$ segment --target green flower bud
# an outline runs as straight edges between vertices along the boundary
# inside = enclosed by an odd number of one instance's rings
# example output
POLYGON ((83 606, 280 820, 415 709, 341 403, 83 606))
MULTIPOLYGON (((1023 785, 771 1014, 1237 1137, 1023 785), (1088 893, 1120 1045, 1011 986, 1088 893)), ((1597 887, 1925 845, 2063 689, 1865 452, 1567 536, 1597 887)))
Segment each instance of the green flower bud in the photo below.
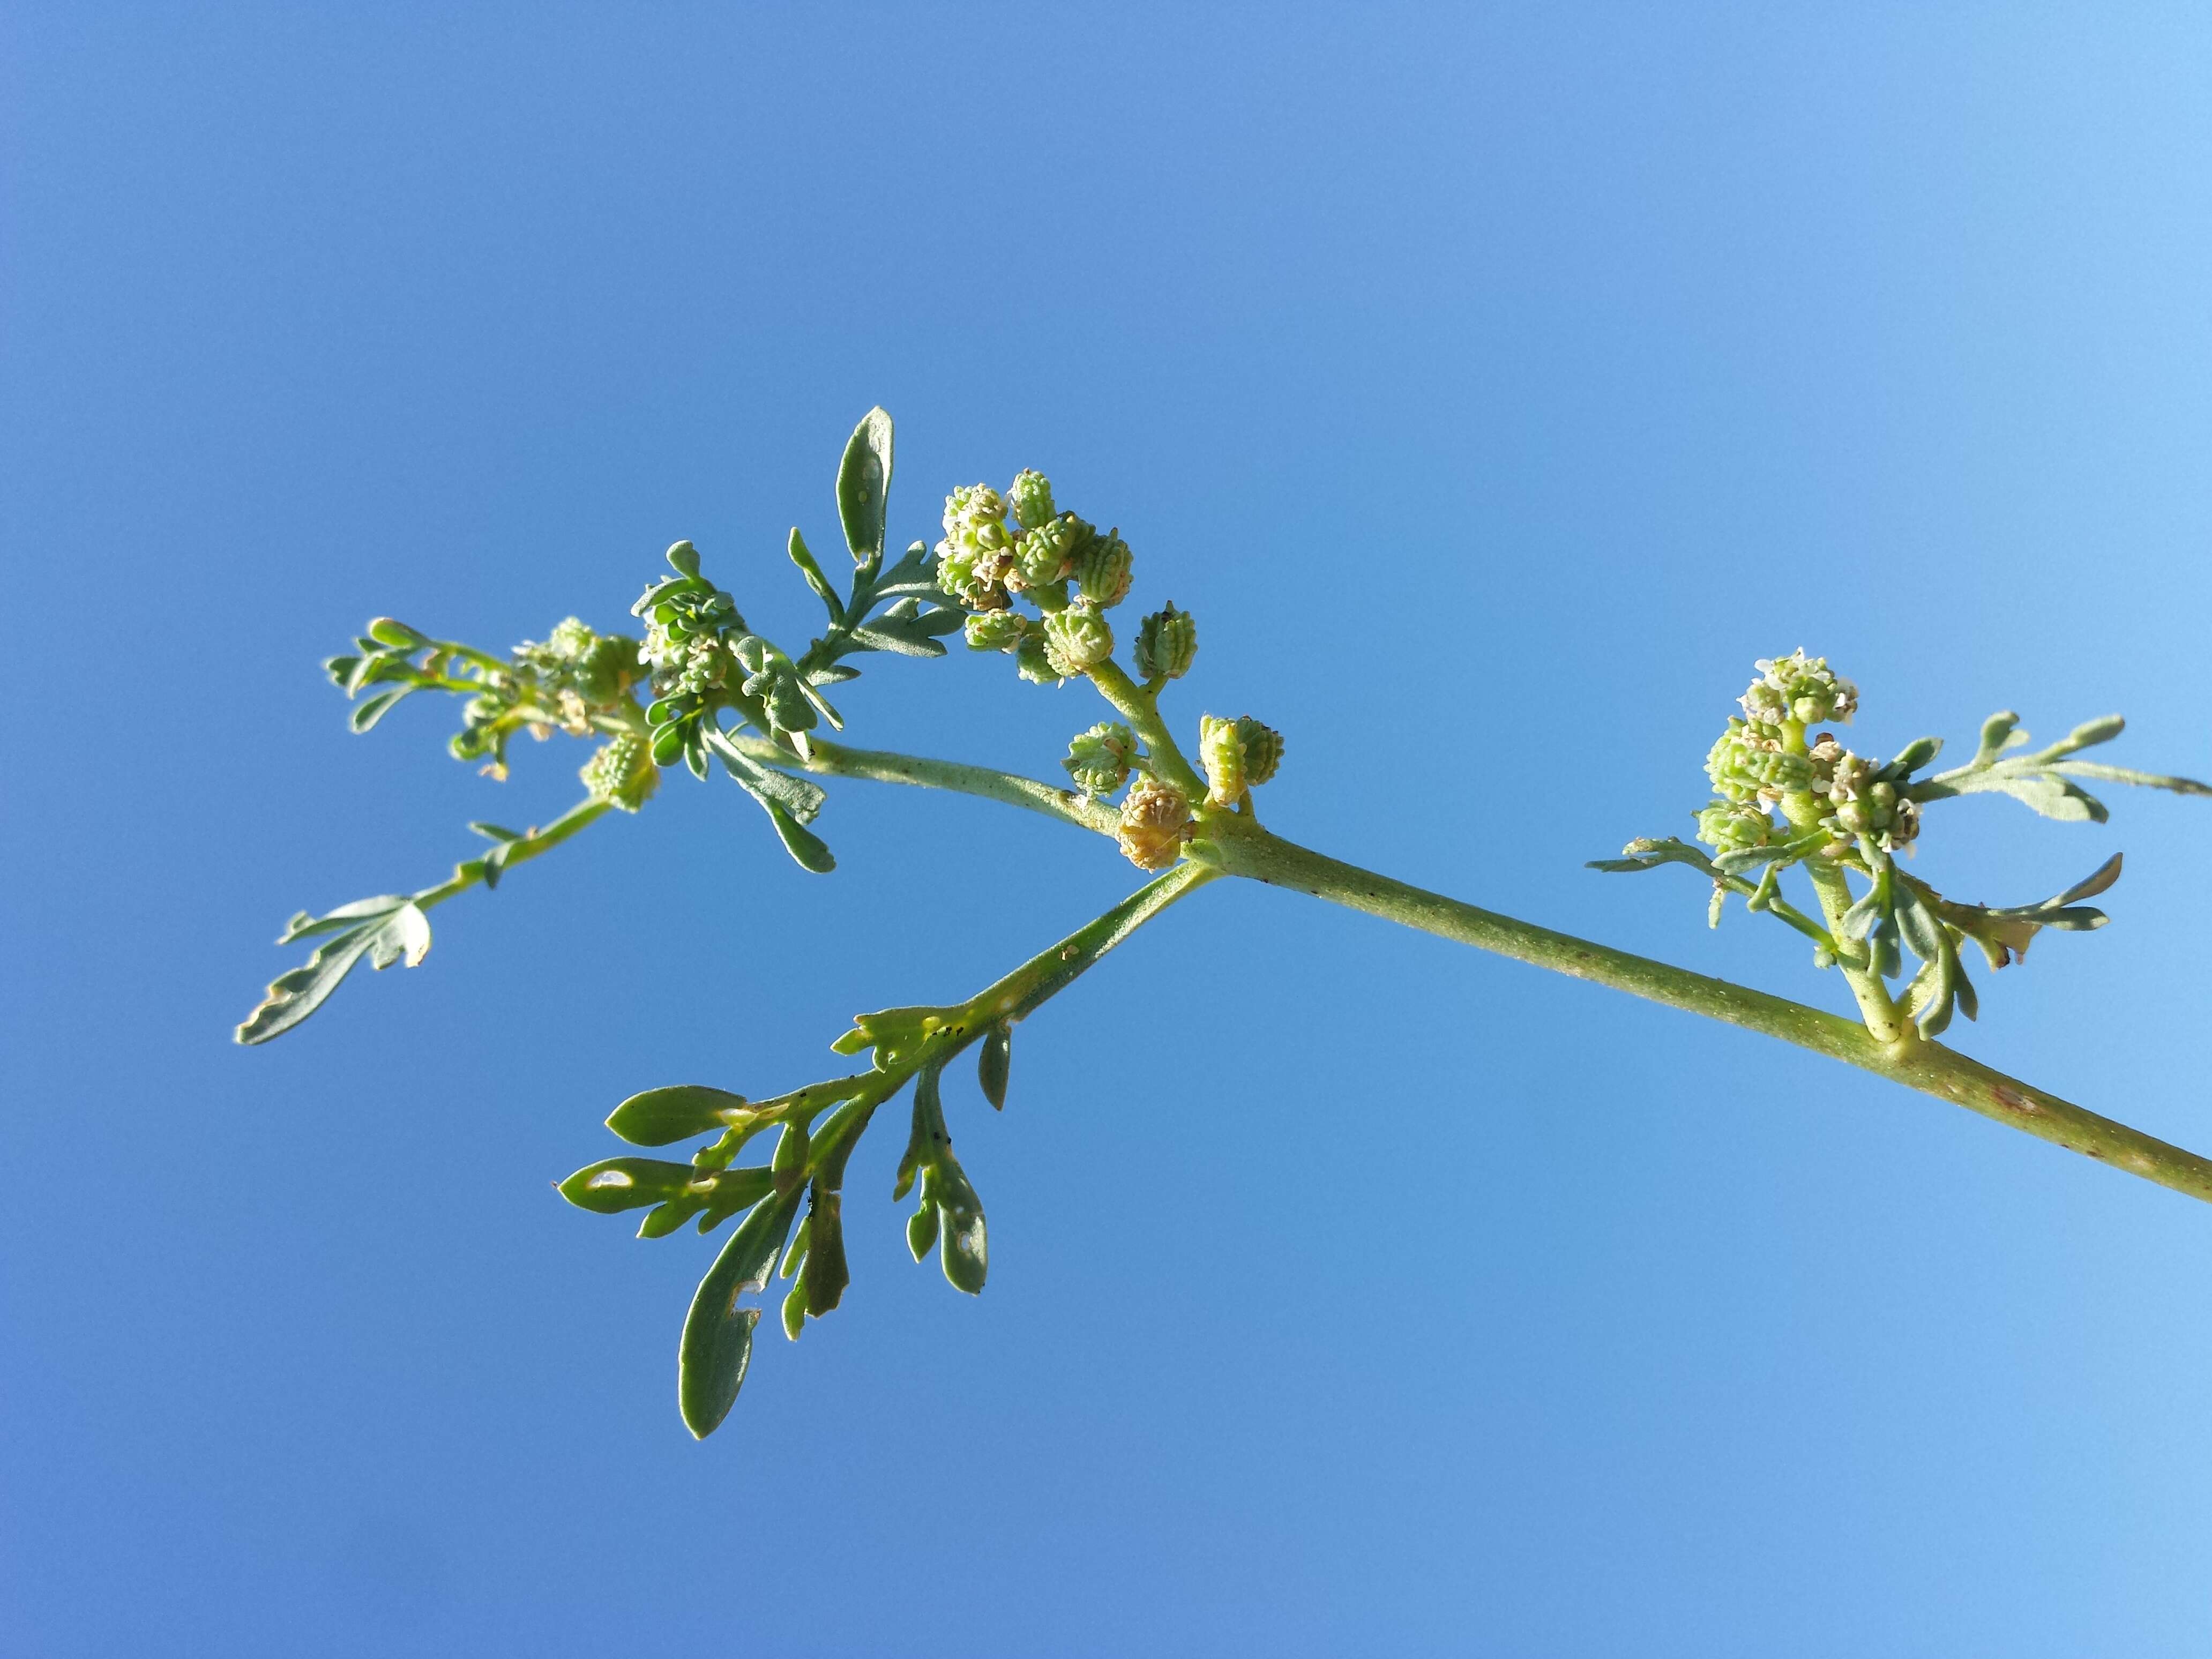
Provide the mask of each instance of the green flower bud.
POLYGON ((1765 809, 1721 800, 1698 812, 1698 839, 1724 852, 1763 847, 1771 843, 1777 835, 1776 826, 1765 809))
POLYGON ((1723 800, 1742 804, 1755 799, 1777 800, 1784 794, 1808 789, 1814 780, 1814 766, 1807 757, 1784 752, 1778 741, 1741 718, 1731 717, 1725 731, 1709 752, 1705 768, 1715 791, 1723 800))
POLYGON ((1030 630, 1030 620, 1020 613, 1009 610, 993 610, 969 615, 964 625, 965 641, 971 650, 1015 653, 1030 630))
POLYGON ((1182 793, 1148 777, 1139 781, 1124 799, 1117 841, 1125 855, 1141 869, 1157 872, 1177 862, 1192 820, 1189 804, 1182 793))
POLYGON ((1230 720, 1205 715, 1200 723, 1200 757, 1209 782, 1208 801, 1216 805, 1232 806, 1248 790, 1269 781, 1278 769, 1283 747, 1281 735, 1249 715, 1230 720))
POLYGON ((1147 680, 1179 678, 1188 671, 1196 652, 1195 623, 1189 613, 1178 611, 1170 602, 1160 611, 1148 615, 1140 622, 1133 652, 1134 661, 1139 678, 1147 680))
POLYGON ((577 662, 574 675, 575 688, 586 702, 601 708, 615 704, 643 675, 637 641, 624 635, 597 635, 577 662))
POLYGON ((957 545, 974 545, 985 526, 1002 525, 1006 511, 1005 501, 994 489, 981 483, 956 489, 947 498, 942 520, 947 538, 957 545))
POLYGON ((645 740, 632 733, 623 733, 603 745, 580 771, 583 783, 594 797, 607 800, 625 811, 636 812, 656 789, 659 775, 645 740))
POLYGON ((1023 528, 1033 530, 1052 520, 1056 514, 1050 483, 1043 475, 1031 469, 1025 469, 1015 477, 1007 493, 1015 517, 1023 528))
POLYGON ((1759 660, 1753 665, 1759 676, 1740 701, 1748 720, 1756 725, 1778 726, 1790 719, 1808 725, 1832 720, 1848 723, 1856 708, 1858 693, 1855 684, 1832 672, 1825 658, 1808 658, 1801 647, 1789 657, 1759 660))
POLYGON ((1117 722, 1104 722, 1094 726, 1072 740, 1068 755, 1062 763, 1080 790, 1089 796, 1104 797, 1121 787, 1126 780, 1137 755, 1137 741, 1130 727, 1117 722))
POLYGON ((1095 538, 1074 557, 1073 576, 1081 598, 1102 608, 1109 608, 1124 601, 1132 585, 1132 556, 1129 548, 1115 531, 1095 538))
POLYGON ((1043 623, 1043 640, 1048 659, 1061 678, 1072 677, 1110 657, 1115 643, 1111 629, 1101 613, 1088 605, 1078 605, 1049 615, 1043 623))
POLYGON ((1815 790, 1826 793, 1835 810, 1823 823, 1840 836, 1863 836, 1891 851, 1907 845, 1917 836, 1920 811, 1917 803, 1900 796, 1893 783, 1875 778, 1881 768, 1860 757, 1840 750, 1830 766, 1825 788, 1816 783, 1815 790))
POLYGON ((1014 544, 1015 576, 1020 587, 1036 587, 1062 580, 1070 574, 1075 557, 1088 546, 1095 533, 1091 526, 1071 514, 1062 514, 1027 532, 1014 544))

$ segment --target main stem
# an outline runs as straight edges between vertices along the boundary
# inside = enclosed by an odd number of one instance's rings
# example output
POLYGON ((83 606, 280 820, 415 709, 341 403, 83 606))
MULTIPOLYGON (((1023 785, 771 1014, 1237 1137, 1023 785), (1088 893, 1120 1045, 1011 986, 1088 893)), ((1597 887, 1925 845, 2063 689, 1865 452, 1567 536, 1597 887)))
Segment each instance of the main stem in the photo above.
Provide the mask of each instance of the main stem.
MULTIPOLYGON (((2212 1201, 2212 1161, 2093 1112, 1926 1039, 1879 1042, 1863 1024, 1781 998, 1483 909, 1304 848, 1233 813, 1207 814, 1202 850, 1208 867, 1327 900, 1382 919, 1783 1040, 1863 1069, 2203 1200, 2212 1201)), ((1110 809, 1033 780, 960 763, 815 743, 807 771, 951 789, 1019 805, 1110 836, 1117 819, 1110 809)), ((759 758, 791 763, 779 750, 759 758)))

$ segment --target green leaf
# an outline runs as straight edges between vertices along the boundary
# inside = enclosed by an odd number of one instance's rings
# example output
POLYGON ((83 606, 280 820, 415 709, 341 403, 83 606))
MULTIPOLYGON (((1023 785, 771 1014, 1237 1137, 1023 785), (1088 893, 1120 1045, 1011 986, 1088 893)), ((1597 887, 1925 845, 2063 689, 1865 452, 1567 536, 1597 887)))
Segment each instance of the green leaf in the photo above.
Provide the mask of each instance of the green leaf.
POLYGON ((946 654, 946 647, 919 625, 922 618, 889 619, 881 617, 874 624, 853 629, 849 638, 860 648, 921 658, 940 657, 946 654))
POLYGON ((372 729, 389 709, 416 688, 410 685, 378 693, 358 704, 349 716, 349 727, 355 733, 363 733, 372 729))
POLYGON ((743 1096, 706 1085, 668 1085, 637 1093, 622 1102, 605 1121, 605 1127, 630 1144, 652 1146, 665 1146, 732 1126, 748 1114, 748 1102, 743 1096))
MULTIPOLYGON (((700 584, 700 555, 692 543, 687 539, 672 544, 665 554, 666 561, 684 584, 700 584)), ((659 590, 664 596, 675 583, 659 590)))
POLYGON ((945 1277, 955 1287, 970 1294, 979 1294, 984 1285, 988 1265, 985 1220, 980 1200, 957 1161, 946 1153, 938 1165, 942 1231, 939 1262, 945 1277))
POLYGON ((234 1031, 234 1040, 243 1045, 255 1045, 272 1039, 309 1017, 327 1000, 380 934, 378 927, 365 926, 337 935, 318 949, 307 963, 282 975, 270 984, 264 1000, 234 1031))
POLYGON ((808 1311, 817 1318, 837 1308, 850 1279, 842 1230, 842 1194, 821 1190, 818 1182, 813 1191, 809 1214, 809 1249, 799 1281, 805 1291, 808 1311))
POLYGON ((759 1310, 738 1308, 739 1297, 764 1287, 767 1274, 790 1229, 801 1194, 796 1192, 761 1201, 732 1236, 697 1289, 687 1316, 679 1348, 679 1404, 685 1425, 702 1440, 721 1425, 736 1400, 748 1367, 759 1310))
POLYGON ((872 409, 855 428, 846 448, 836 480, 840 519, 855 564, 880 560, 884 552, 888 493, 892 472, 893 424, 888 414, 879 407, 872 409))
POLYGON ((814 873, 829 873, 836 868, 836 860, 824 842, 800 824, 780 802, 756 792, 756 798, 766 811, 787 852, 803 867, 814 873))
POLYGON ((933 1203, 925 1203, 908 1221, 906 1231, 908 1247, 916 1263, 925 1261, 937 1243, 939 1233, 939 1208, 933 1203))
POLYGON ((411 652, 426 647, 434 643, 430 639, 395 618, 381 617, 372 621, 368 627, 368 635, 380 644, 411 652))
POLYGON ((784 1297, 781 1310, 781 1322, 787 1338, 794 1342, 799 1340, 808 1312, 807 1291, 804 1279, 793 1284, 784 1297))
POLYGON ((418 965, 427 954, 432 941, 431 929, 424 912, 411 901, 395 910, 369 941, 373 966, 380 971, 402 961, 410 968, 418 965))
POLYGON ((790 532, 787 550, 792 562, 798 568, 807 584, 826 606, 832 626, 841 624, 845 619, 845 608, 842 601, 821 569, 818 563, 804 542, 800 531, 795 526, 790 532))
POLYGON ((763 1165, 724 1170, 715 1178, 714 1190, 699 1218, 698 1231, 702 1234, 709 1232, 732 1215, 750 1207, 774 1190, 776 1183, 774 1172, 763 1165))
POLYGON ((1981 730, 1977 755, 1970 765, 1975 768, 1983 768, 1993 763, 2003 751, 2025 742, 2026 735, 2015 732, 2020 716, 2013 711, 2000 711, 1986 720, 1981 730))
POLYGON ((599 1214, 611 1214, 652 1205, 681 1194, 701 1175, 693 1165, 635 1157, 617 1157, 585 1167, 558 1184, 557 1189, 569 1203, 599 1214))
POLYGON ((981 1043, 978 1064, 979 1084, 986 1098, 994 1109, 1003 1109, 1009 1081, 1011 1036, 1011 1028, 1003 1023, 993 1025, 981 1043))

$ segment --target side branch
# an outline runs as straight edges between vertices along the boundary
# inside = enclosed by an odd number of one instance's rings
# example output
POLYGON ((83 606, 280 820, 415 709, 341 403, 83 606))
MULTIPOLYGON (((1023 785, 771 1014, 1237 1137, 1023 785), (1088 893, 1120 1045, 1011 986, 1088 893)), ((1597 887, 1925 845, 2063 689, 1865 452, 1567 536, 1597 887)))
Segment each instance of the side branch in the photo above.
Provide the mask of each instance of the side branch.
POLYGON ((855 748, 812 737, 809 743, 810 757, 803 763, 785 748, 750 734, 731 732, 729 741, 751 759, 777 768, 799 767, 811 774, 857 778, 943 789, 975 795, 1034 811, 1111 837, 1119 826, 1117 811, 1072 790, 1058 788, 1037 780, 966 763, 855 748))

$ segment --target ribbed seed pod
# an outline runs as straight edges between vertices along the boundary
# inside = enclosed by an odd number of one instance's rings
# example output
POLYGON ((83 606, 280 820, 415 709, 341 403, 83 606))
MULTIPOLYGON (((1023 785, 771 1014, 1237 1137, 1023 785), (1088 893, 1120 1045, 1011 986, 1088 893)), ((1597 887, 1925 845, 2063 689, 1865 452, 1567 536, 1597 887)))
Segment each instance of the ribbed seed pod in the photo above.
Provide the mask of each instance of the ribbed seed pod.
POLYGON ((1243 747, 1246 787, 1258 787, 1271 781, 1278 770, 1284 750, 1284 739, 1279 732, 1249 715, 1240 716, 1235 725, 1243 747))
POLYGON ((1775 827, 1768 813, 1757 806, 1718 801, 1699 811, 1698 818, 1698 839, 1723 851, 1743 850, 1768 845, 1774 837, 1775 827))
POLYGON ((1194 622, 1189 613, 1179 611, 1170 602, 1160 611, 1148 615, 1140 622, 1133 652, 1134 661, 1139 678, 1147 680, 1179 678, 1189 670, 1197 645, 1194 622))
POLYGON ((1029 617, 1011 610, 993 610, 969 616, 964 625, 965 639, 969 649, 1012 653, 1018 649, 1031 628, 1029 617))
POLYGON ((1111 656, 1115 642, 1110 626, 1096 609, 1079 604, 1050 615, 1044 621, 1043 641, 1048 660, 1060 678, 1071 677, 1111 656))
POLYGON ((1058 686, 1067 678, 1052 664, 1040 629, 1032 629, 1024 636, 1014 654, 1020 678, 1041 684, 1058 686))
POLYGON ((588 791, 595 797, 608 800, 623 811, 635 812, 657 788, 659 773, 644 738, 624 732, 603 745, 579 773, 588 791))
POLYGON ((1778 742, 1741 718, 1731 716, 1728 726, 1709 752, 1705 768, 1717 794, 1731 802, 1747 802, 1757 799, 1775 801, 1785 793, 1809 789, 1815 778, 1815 767, 1808 758, 1784 752, 1778 742))
POLYGON ((1017 520, 1024 529, 1033 530, 1057 516, 1050 483, 1042 473, 1026 468, 1013 479, 1006 495, 1017 520))
POLYGON ((1091 527, 1072 514, 1061 514, 1026 532, 1013 546, 1016 578, 1022 587, 1041 586, 1067 577, 1076 556, 1085 549, 1094 535, 1091 527))
POLYGON ((1190 804, 1180 792, 1148 778, 1141 780, 1124 799, 1117 841, 1125 855, 1139 868, 1151 872, 1167 868, 1179 860, 1191 821, 1190 804))
POLYGON ((1284 746, 1280 734, 1249 715, 1227 720, 1207 715, 1201 718, 1200 754, 1209 783, 1209 801, 1217 805, 1232 805, 1248 790, 1267 783, 1277 772, 1284 746))
POLYGON ((1233 805, 1243 794, 1246 788, 1243 750, 1235 720, 1206 714, 1200 719, 1200 760, 1209 783, 1208 799, 1216 805, 1233 805))
POLYGON ((1079 789, 1094 798, 1109 795, 1126 781, 1137 751, 1136 738, 1129 727, 1118 722, 1101 722, 1073 738, 1063 763, 1079 789))
POLYGON ((1126 599, 1132 585, 1132 554, 1127 545, 1115 531, 1095 538, 1074 557, 1073 575, 1081 598, 1103 609, 1117 605, 1126 599))

